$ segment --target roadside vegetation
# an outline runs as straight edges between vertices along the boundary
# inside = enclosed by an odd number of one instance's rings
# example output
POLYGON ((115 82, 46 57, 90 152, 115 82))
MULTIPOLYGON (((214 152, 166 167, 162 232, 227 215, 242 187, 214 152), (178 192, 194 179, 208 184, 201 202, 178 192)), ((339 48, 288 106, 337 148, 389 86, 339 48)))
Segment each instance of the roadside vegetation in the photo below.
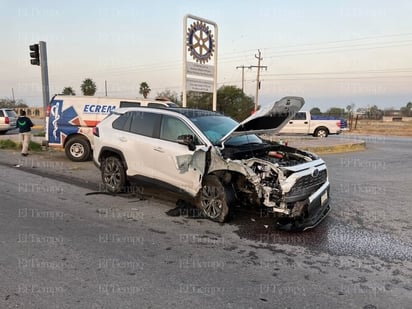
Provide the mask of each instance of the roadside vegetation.
POLYGON ((387 122, 379 120, 369 120, 366 119, 357 121, 356 129, 351 130, 350 133, 363 134, 379 135, 390 136, 405 136, 412 137, 412 121, 399 121, 387 122))
POLYGON ((39 132, 33 133, 33 136, 40 137, 45 137, 45 131, 43 131, 39 132))
MULTIPOLYGON (((0 149, 4 149, 19 150, 21 149, 21 143, 17 143, 12 140, 8 139, 4 140, 0 140, 0 149)), ((31 141, 29 146, 29 150, 32 151, 37 152, 42 150, 42 146, 39 143, 31 141)))

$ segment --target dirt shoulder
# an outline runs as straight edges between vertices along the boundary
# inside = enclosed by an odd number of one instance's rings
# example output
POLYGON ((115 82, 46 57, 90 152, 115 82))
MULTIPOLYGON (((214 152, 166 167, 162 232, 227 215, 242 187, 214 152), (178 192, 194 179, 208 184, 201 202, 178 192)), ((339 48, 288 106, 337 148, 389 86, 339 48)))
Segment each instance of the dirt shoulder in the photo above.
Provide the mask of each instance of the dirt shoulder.
POLYGON ((397 136, 401 136, 412 137, 412 121, 406 122, 397 121, 393 122, 387 122, 376 120, 359 120, 356 124, 356 130, 355 127, 355 120, 352 125, 353 129, 349 131, 351 134, 372 135, 397 136))

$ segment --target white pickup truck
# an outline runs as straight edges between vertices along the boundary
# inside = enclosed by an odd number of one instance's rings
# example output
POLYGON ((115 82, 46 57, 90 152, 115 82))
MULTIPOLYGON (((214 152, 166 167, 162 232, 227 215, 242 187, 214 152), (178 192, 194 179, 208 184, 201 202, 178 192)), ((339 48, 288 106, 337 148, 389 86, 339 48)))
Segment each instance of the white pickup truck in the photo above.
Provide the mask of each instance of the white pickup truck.
POLYGON ((307 111, 300 111, 280 130, 279 134, 301 134, 312 135, 316 137, 326 137, 330 134, 337 134, 341 133, 346 126, 344 119, 327 119, 330 117, 317 116, 313 116, 307 111))

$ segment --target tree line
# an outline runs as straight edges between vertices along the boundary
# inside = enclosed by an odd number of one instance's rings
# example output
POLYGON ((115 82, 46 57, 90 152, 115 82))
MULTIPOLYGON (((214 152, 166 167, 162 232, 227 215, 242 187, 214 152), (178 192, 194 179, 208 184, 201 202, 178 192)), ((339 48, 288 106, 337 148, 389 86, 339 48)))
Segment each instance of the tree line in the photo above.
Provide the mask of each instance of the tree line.
POLYGON ((317 107, 312 108, 310 111, 312 115, 319 115, 350 118, 355 115, 359 115, 363 117, 363 118, 379 120, 384 116, 391 116, 398 115, 404 117, 412 117, 412 102, 410 101, 403 106, 399 109, 392 108, 388 108, 383 110, 376 105, 369 106, 365 107, 360 107, 355 110, 355 105, 351 104, 346 107, 346 109, 337 107, 332 107, 327 110, 323 112, 317 107))
MULTIPOLYGON (((90 78, 85 78, 87 79, 84 79, 80 86, 81 91, 84 96, 94 96, 97 90, 97 87, 95 82, 90 78)), ((142 82, 140 85, 139 90, 139 94, 143 95, 144 98, 147 98, 147 96, 151 91, 150 87, 149 86, 146 82, 142 82)), ((73 87, 69 86, 68 87, 64 87, 61 94, 64 95, 76 95, 75 90, 74 92, 73 87)))
MULTIPOLYGON (((241 121, 248 117, 254 111, 254 98, 245 94, 240 88, 230 85, 223 85, 217 91, 217 111, 235 119, 241 121)), ((332 107, 323 112, 316 106, 309 111, 314 115, 323 115, 349 118, 356 114, 361 115, 366 118, 373 119, 382 119, 383 114, 390 115, 390 113, 400 113, 401 116, 407 116, 412 117, 412 102, 408 102, 405 106, 401 107, 400 111, 395 111, 395 109, 385 110, 380 109, 375 105, 356 109, 354 104, 347 105, 346 109, 338 107, 332 107)), ((189 92, 187 94, 187 107, 211 110, 213 97, 212 93, 189 92)), ((167 89, 157 94, 156 99, 168 100, 180 105, 182 104, 182 95, 167 89)), ((80 88, 83 95, 87 96, 91 96, 95 95, 97 88, 96 83, 90 78, 86 78, 81 83, 80 88)), ((12 108, 29 107, 22 100, 0 99, 0 107, 12 108)), ((151 89, 147 82, 141 82, 139 85, 139 94, 146 98, 151 93, 151 89)), ((72 87, 68 86, 63 88, 62 95, 77 95, 72 87)))
MULTIPOLYGON (((245 95, 241 89, 234 86, 222 86, 217 91, 217 100, 219 103, 217 107, 217 111, 240 121, 244 119, 250 115, 254 108, 254 101, 253 97, 245 95)), ((187 107, 192 108, 197 108, 210 110, 212 105, 212 93, 187 92, 187 107)), ((166 89, 166 90, 157 94, 156 99, 168 100, 180 105, 182 104, 182 93, 180 96, 175 92, 166 89)), ((82 83, 80 87, 82 94, 86 96, 92 96, 96 93, 97 89, 95 82, 91 78, 86 78, 82 83)), ((150 94, 151 89, 147 82, 141 82, 139 85, 139 94, 146 98, 150 94)), ((76 94, 72 87, 64 87, 62 91, 62 95, 76 95, 76 94)))

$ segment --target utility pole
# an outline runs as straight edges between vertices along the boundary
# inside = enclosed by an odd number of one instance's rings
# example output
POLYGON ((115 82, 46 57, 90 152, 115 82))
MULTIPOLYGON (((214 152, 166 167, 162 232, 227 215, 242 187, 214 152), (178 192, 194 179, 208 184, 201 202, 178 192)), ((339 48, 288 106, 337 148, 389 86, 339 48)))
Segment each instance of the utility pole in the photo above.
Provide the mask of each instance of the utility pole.
POLYGON ((242 93, 244 93, 244 69, 246 68, 250 68, 248 67, 247 67, 243 65, 241 66, 237 66, 236 69, 237 69, 241 68, 242 70, 242 93))
POLYGON ((246 66, 242 65, 243 66, 237 66, 236 69, 242 68, 242 92, 244 92, 244 69, 246 68, 250 69, 255 68, 259 69, 257 71, 256 88, 255 105, 254 110, 255 112, 258 108, 258 95, 260 87, 260 70, 263 68, 267 70, 267 66, 263 66, 259 63, 264 59, 261 56, 261 52, 258 48, 258 57, 255 53, 255 58, 259 59, 258 60, 258 64, 257 66, 255 65, 246 66))
POLYGON ((255 53, 255 58, 259 59, 258 60, 258 65, 256 66, 249 66, 249 68, 257 68, 257 72, 256 87, 255 106, 255 112, 258 108, 258 97, 260 86, 260 72, 261 68, 263 68, 267 70, 267 66, 261 66, 260 63, 263 59, 261 56, 261 52, 258 48, 258 57, 255 53))

